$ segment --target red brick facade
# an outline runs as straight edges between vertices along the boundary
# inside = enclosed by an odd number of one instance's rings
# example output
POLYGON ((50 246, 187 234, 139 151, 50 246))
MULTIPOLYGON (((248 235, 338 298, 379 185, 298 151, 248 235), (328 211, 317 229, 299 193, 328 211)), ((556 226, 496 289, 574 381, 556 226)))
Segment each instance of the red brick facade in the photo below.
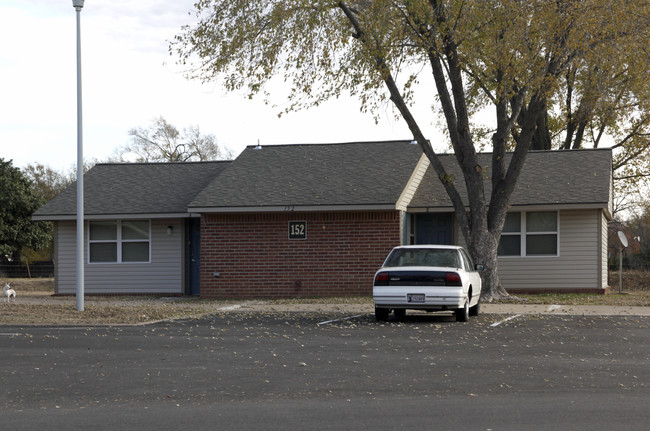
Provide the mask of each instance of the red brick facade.
POLYGON ((234 214, 202 215, 201 224, 201 298, 266 298, 367 295, 372 294, 372 278, 391 248, 400 244, 400 215, 398 211, 370 211, 362 212, 234 214), (306 239, 289 239, 289 221, 306 221, 306 239))

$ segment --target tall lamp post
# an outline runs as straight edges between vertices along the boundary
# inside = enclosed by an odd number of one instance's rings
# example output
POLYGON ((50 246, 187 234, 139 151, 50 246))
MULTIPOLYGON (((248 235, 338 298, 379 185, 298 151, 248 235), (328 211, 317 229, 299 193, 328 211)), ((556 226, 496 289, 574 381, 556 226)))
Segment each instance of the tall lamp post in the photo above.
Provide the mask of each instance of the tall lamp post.
POLYGON ((73 6, 76 12, 76 44, 77 66, 77 229, 76 284, 76 307, 77 311, 84 311, 84 205, 83 182, 83 145, 82 122, 82 96, 81 73, 81 50, 80 27, 80 14, 84 4, 84 0, 73 0, 73 6))
POLYGON ((619 294, 622 294, 623 278, 622 279, 623 269, 622 267, 623 263, 623 249, 627 248, 629 244, 627 238, 624 232, 618 230, 618 236, 622 246, 619 250, 619 294))

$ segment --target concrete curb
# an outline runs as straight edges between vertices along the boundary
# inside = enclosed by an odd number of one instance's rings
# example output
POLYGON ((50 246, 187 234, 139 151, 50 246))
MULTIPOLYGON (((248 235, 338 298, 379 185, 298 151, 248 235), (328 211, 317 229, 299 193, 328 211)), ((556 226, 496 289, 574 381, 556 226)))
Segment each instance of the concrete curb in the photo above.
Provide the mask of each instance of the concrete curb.
MULTIPOLYGON (((516 314, 539 315, 582 315, 605 316, 650 316, 650 307, 579 305, 555 305, 533 304, 481 304, 481 314, 516 314)), ((281 304, 258 302, 249 304, 242 303, 238 311, 279 312, 338 312, 348 314, 374 314, 374 309, 373 305, 359 304, 281 304)))

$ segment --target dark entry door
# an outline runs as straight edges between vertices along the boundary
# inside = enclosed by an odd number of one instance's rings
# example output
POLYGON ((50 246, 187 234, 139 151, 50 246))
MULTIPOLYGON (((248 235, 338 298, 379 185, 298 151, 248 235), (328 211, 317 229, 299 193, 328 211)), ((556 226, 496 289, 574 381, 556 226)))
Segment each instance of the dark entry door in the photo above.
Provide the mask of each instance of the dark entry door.
POLYGON ((450 213, 430 214, 416 214, 416 244, 428 244, 451 245, 452 243, 453 221, 453 215, 450 213))
POLYGON ((200 218, 190 218, 189 223, 189 277, 190 295, 200 295, 200 218))

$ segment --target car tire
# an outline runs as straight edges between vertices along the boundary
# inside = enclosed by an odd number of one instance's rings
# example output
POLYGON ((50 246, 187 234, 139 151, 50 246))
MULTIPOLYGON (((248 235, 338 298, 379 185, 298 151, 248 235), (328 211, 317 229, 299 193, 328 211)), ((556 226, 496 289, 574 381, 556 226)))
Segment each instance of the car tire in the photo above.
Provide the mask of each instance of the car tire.
POLYGON ((400 320, 404 318, 406 314, 406 309, 402 309, 394 309, 394 313, 396 317, 396 318, 400 320))
POLYGON ((388 316, 390 309, 386 308, 375 307, 375 316, 377 321, 384 321, 388 320, 388 316))
POLYGON ((457 323, 458 322, 466 322, 468 321, 469 311, 469 297, 465 302, 464 306, 461 308, 457 309, 455 313, 457 323))
POLYGON ((480 312, 480 310, 481 302, 480 297, 476 305, 472 307, 470 307, 469 312, 469 316, 478 316, 480 312))

